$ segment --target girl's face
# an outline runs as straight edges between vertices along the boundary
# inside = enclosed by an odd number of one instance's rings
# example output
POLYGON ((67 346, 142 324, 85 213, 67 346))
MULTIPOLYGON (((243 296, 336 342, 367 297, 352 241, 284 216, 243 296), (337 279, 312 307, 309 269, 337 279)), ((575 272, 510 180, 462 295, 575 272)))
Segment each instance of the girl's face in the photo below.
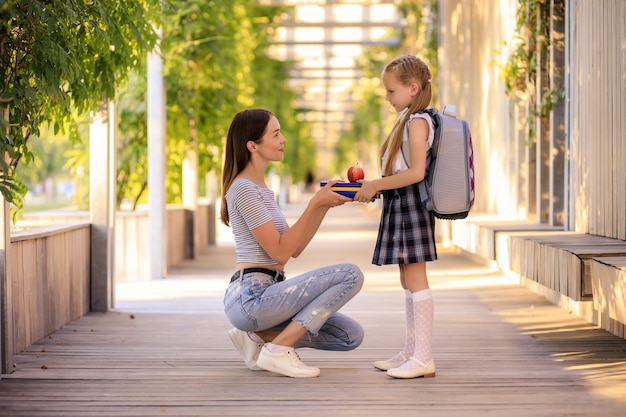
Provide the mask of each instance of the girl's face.
POLYGON ((394 108, 398 113, 410 106, 414 98, 419 92, 419 86, 415 81, 407 85, 402 84, 394 72, 387 72, 383 74, 382 79, 383 84, 386 90, 386 99, 394 108))
POLYGON ((265 159, 269 161, 280 161, 283 159, 284 151, 284 146, 286 139, 280 131, 280 125, 275 116, 271 116, 261 140, 259 144, 254 144, 256 151, 265 159))

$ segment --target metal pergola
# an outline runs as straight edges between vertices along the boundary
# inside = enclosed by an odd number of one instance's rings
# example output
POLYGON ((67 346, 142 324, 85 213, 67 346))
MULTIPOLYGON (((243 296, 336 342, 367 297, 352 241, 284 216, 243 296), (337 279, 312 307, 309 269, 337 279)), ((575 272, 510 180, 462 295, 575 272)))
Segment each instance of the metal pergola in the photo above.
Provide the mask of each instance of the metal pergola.
POLYGON ((359 59, 368 47, 397 45, 400 41, 397 34, 406 24, 394 1, 386 0, 258 0, 261 5, 292 6, 291 10, 280 23, 270 53, 277 58, 295 63, 290 72, 290 85, 297 94, 295 107, 306 110, 302 118, 312 124, 312 135, 318 150, 318 168, 333 157, 335 144, 344 132, 352 128, 354 91, 363 75, 359 59))

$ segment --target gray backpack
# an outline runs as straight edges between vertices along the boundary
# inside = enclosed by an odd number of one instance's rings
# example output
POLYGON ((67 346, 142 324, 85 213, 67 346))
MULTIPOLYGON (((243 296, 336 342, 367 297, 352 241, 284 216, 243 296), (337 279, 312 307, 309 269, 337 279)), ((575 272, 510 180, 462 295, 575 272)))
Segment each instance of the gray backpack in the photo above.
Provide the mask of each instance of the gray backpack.
MULTIPOLYGON (((456 110, 454 106, 446 105, 441 113, 431 108, 423 111, 431 116, 435 130, 433 143, 426 171, 426 178, 418 184, 421 198, 421 203, 438 218, 449 220, 462 219, 467 217, 473 205, 475 196, 473 150, 470 130, 467 121, 456 118, 456 110)), ((409 164, 407 157, 410 153, 408 140, 404 140, 402 146, 402 154, 408 166, 409 164)), ((408 134, 408 122, 405 128, 405 134, 408 134)))

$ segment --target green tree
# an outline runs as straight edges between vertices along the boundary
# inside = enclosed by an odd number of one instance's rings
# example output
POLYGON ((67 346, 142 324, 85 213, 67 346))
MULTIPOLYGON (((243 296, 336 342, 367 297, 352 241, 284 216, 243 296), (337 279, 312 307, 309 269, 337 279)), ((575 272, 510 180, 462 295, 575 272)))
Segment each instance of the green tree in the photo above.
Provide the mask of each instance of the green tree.
POLYGON ((147 104, 146 100, 147 82, 147 76, 145 70, 145 65, 141 65, 142 70, 133 73, 128 83, 119 91, 116 106, 117 135, 116 144, 116 161, 117 165, 116 180, 117 184, 116 191, 116 207, 120 208, 123 202, 129 203, 132 209, 136 209, 138 204, 147 202, 148 174, 148 157, 147 148, 148 144, 147 129, 147 104))
POLYGON ((50 131, 45 127, 40 130, 40 136, 36 137, 31 135, 30 145, 34 158, 30 164, 20 164, 17 168, 17 175, 27 188, 31 190, 37 186, 54 177, 63 181, 67 181, 71 179, 70 173, 64 172, 59 173, 59 168, 64 165, 65 154, 70 148, 71 144, 67 139, 67 135, 55 134, 50 131))
MULTIPOLYGON (((167 167, 166 186, 168 203, 182 202, 182 165, 188 150, 197 152, 199 161, 198 174, 201 180, 209 171, 220 173, 223 144, 229 124, 236 112, 248 107, 265 107, 275 112, 290 142, 287 148, 290 153, 281 168, 285 174, 298 179, 304 178, 306 169, 314 163, 314 148, 307 132, 297 121, 297 112, 292 106, 294 95, 288 86, 287 63, 270 58, 267 50, 270 45, 269 35, 274 21, 286 9, 274 7, 259 6, 257 0, 171 0, 164 6, 161 49, 166 90, 167 167)), ((120 139, 124 146, 120 146, 118 157, 118 202, 123 198, 136 203, 145 196, 147 172, 146 167, 145 83, 139 80, 129 84, 129 89, 121 92, 118 102, 120 139)), ((204 182, 199 180, 202 194, 204 182)))
MULTIPOLYGON (((270 45, 269 36, 276 19, 286 8, 259 6, 255 0, 172 0, 164 4, 162 11, 162 37, 161 46, 166 92, 167 165, 166 186, 168 203, 180 203, 182 199, 182 165, 188 150, 198 152, 200 193, 205 192, 203 179, 208 172, 218 172, 221 168, 223 140, 231 120, 236 112, 249 107, 265 107, 275 112, 289 141, 285 163, 280 165, 283 174, 299 179, 304 177, 306 169, 314 164, 315 150, 305 125, 297 122, 297 111, 292 106, 294 95, 288 86, 288 63, 272 59, 267 52, 270 45)), ((132 208, 147 201, 147 167, 146 60, 142 59, 129 76, 130 81, 118 88, 116 99, 117 143, 117 206, 126 201, 132 208)), ((85 158, 87 138, 70 153, 71 167, 83 166, 89 161, 85 158)))
POLYGON ((363 160, 365 156, 380 145, 383 129, 383 122, 381 118, 381 107, 383 100, 378 82, 372 82, 367 87, 363 85, 359 93, 360 98, 355 102, 354 117, 354 121, 352 125, 352 129, 344 133, 336 144, 336 163, 338 167, 346 167, 354 164, 356 161, 363 160))
POLYGON ((249 13, 255 2, 251 0, 214 1, 202 0, 171 0, 165 6, 163 12, 163 38, 161 46, 166 90, 167 136, 167 200, 171 203, 180 203, 182 195, 182 165, 188 151, 197 151, 200 177, 212 170, 218 170, 221 163, 221 145, 231 119, 237 110, 253 105, 253 89, 251 65, 257 41, 257 32, 265 29, 255 27, 249 13))
MULTIPOLYGON (((0 123, 0 159, 0 191, 5 199, 19 209, 26 189, 23 182, 15 176, 19 162, 28 163, 34 159, 28 139, 38 136, 43 125, 48 122, 56 135, 66 124, 74 122, 76 114, 85 114, 115 96, 116 87, 153 46, 157 36, 153 30, 155 3, 151 0, 92 0, 88 2, 61 0, 38 1, 34 0, 6 0, 0 6, 0 123)), ((77 135, 69 135, 76 141, 77 135)))
POLYGON ((273 29, 273 23, 286 9, 278 8, 259 7, 256 11, 253 21, 265 26, 264 30, 258 32, 258 40, 254 54, 254 59, 251 64, 252 68, 254 91, 253 99, 255 107, 261 107, 271 110, 276 116, 280 122, 282 132, 287 139, 285 150, 285 158, 277 167, 277 172, 295 183, 306 179, 307 173, 316 173, 316 149, 315 144, 310 133, 311 129, 310 123, 304 121, 302 116, 306 109, 298 109, 293 107, 296 97, 295 93, 288 84, 290 62, 280 61, 273 58, 267 53, 271 43, 270 34, 273 29))

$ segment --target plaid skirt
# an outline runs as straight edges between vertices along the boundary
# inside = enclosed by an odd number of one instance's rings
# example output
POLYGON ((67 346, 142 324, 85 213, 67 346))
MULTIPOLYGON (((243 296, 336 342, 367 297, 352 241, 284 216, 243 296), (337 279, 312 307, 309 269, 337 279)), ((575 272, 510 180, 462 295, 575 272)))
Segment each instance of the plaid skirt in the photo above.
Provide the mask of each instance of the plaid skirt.
POLYGON ((409 186, 393 190, 386 190, 382 192, 383 206, 380 222, 378 236, 373 256, 372 263, 376 265, 397 264, 406 264, 433 261, 437 259, 435 239, 435 219, 433 213, 420 206, 419 193, 417 183, 409 186))

